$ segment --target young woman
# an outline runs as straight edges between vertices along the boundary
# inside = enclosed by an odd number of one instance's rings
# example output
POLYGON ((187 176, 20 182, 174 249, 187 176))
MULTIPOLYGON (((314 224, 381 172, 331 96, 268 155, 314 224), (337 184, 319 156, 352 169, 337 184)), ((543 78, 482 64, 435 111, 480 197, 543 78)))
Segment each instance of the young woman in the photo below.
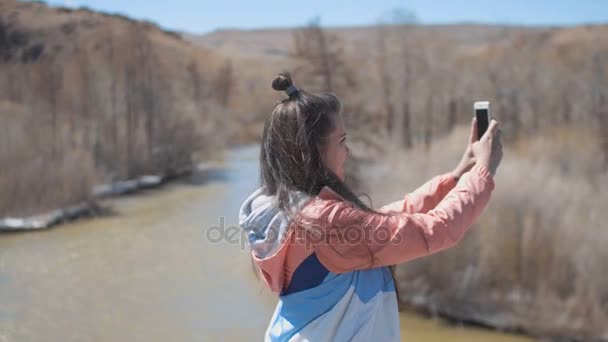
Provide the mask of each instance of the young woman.
POLYGON ((287 94, 287 98, 276 105, 264 128, 260 159, 262 185, 245 200, 240 210, 240 225, 247 235, 256 268, 267 287, 280 297, 265 336, 266 341, 400 341, 400 333, 396 290, 389 266, 441 251, 457 244, 488 203, 494 184, 493 176, 502 158, 502 147, 497 122, 493 120, 486 134, 477 142, 476 122, 472 122, 470 138, 462 160, 453 171, 437 176, 402 199, 376 210, 365 205, 344 183, 344 163, 349 153, 339 100, 333 94, 312 94, 297 88, 288 73, 281 73, 273 80, 272 87, 287 94))

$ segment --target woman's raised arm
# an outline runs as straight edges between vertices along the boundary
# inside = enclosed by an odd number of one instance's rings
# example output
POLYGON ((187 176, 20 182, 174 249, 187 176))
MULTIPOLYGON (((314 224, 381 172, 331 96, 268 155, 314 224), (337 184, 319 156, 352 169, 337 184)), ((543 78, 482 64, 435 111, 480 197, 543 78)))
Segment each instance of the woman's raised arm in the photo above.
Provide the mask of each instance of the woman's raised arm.
POLYGON ((370 212, 359 209, 340 199, 323 198, 323 194, 304 208, 298 217, 299 224, 306 229, 308 241, 322 264, 330 271, 340 273, 361 269, 365 269, 396 264, 441 251, 455 245, 478 217, 487 204, 494 186, 493 177, 485 166, 477 165, 462 177, 457 186, 451 191, 432 209, 425 213, 412 213, 386 214, 370 212))
POLYGON ((452 173, 446 173, 434 177, 414 191, 405 195, 403 199, 388 204, 378 209, 378 211, 388 213, 425 213, 432 209, 446 196, 448 192, 454 188, 457 182, 452 173))
MULTIPOLYGON (((396 213, 425 213, 434 208, 443 198, 457 183, 455 177, 460 177, 473 167, 476 163, 475 153, 473 151, 473 145, 478 142, 477 126, 475 116, 471 123, 471 127, 467 146, 461 160, 457 166, 452 172, 443 174, 435 177, 413 192, 406 195, 404 199, 389 204, 380 208, 379 211, 389 213, 389 212, 396 213)), ((496 128, 497 121, 493 120, 491 124, 492 130, 488 130, 487 135, 491 134, 496 128)), ((487 162, 484 166, 490 166, 487 162)), ((498 136, 498 141, 500 141, 500 136, 498 136)))

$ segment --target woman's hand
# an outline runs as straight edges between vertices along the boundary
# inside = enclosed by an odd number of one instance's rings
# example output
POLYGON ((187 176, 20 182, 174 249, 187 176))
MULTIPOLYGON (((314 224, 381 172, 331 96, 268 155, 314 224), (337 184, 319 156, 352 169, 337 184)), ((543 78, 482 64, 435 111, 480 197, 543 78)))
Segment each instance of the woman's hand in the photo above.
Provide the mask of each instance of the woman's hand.
POLYGON ((464 153, 458 165, 452 172, 453 176, 458 179, 465 173, 469 171, 476 163, 475 155, 473 152, 472 146, 477 140, 477 124, 475 116, 472 121, 470 133, 468 140, 468 144, 464 153))
POLYGON ((494 176, 499 165, 502 159, 502 152, 501 131, 498 127, 498 123, 496 120, 492 119, 487 131, 484 134, 479 141, 474 142, 471 147, 476 163, 480 164, 486 167, 493 176, 494 176))

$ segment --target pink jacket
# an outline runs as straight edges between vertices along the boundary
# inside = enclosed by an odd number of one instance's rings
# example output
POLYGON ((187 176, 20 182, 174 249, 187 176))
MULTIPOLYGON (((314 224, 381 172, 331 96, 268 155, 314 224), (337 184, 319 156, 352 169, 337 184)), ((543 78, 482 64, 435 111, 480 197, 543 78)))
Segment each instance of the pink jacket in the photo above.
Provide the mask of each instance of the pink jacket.
POLYGON ((258 253, 253 249, 252 254, 269 288, 278 294, 287 287, 296 268, 314 252, 322 265, 331 272, 338 273, 402 263, 420 257, 435 253, 453 246, 459 241, 484 209, 495 186, 492 176, 484 166, 476 165, 457 183, 450 173, 437 176, 400 200, 389 204, 377 210, 386 214, 370 213, 356 208, 328 187, 323 188, 317 196, 295 195, 295 210, 298 214, 292 222, 284 222, 285 232, 278 229, 271 233, 276 236, 273 254, 258 253))

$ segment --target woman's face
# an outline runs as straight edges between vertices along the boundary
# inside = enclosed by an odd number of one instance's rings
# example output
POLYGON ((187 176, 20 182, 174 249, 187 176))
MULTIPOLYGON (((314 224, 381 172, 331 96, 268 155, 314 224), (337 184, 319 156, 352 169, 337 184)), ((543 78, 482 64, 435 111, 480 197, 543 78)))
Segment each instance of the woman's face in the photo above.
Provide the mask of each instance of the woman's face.
POLYGON ((346 133, 343 120, 341 115, 334 115, 333 117, 334 129, 325 140, 324 146, 320 146, 320 152, 322 161, 327 168, 333 172, 343 181, 345 180, 344 171, 344 165, 349 153, 349 149, 346 143, 346 133))

